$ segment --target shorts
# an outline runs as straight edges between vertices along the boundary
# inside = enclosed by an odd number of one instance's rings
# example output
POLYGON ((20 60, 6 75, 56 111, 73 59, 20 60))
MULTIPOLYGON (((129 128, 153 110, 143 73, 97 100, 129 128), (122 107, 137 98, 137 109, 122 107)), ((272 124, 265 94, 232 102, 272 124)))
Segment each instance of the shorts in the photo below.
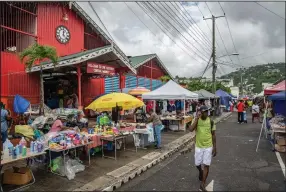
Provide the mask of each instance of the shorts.
POLYGON ((212 153, 213 147, 205 148, 201 148, 195 147, 195 156, 194 154, 195 160, 195 164, 196 166, 205 165, 210 166, 212 158, 212 153))

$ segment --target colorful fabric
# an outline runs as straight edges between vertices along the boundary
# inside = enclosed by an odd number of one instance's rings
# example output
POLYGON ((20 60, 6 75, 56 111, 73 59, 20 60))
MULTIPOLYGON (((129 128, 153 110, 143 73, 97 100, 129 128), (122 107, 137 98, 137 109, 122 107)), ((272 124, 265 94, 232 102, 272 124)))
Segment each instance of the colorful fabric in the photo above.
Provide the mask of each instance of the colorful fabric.
POLYGON ((63 125, 61 121, 62 120, 56 120, 52 126, 49 132, 57 132, 61 130, 61 128, 63 125))
POLYGON ((7 131, 8 129, 7 119, 6 119, 8 115, 8 111, 5 109, 1 109, 1 133, 3 133, 7 131))

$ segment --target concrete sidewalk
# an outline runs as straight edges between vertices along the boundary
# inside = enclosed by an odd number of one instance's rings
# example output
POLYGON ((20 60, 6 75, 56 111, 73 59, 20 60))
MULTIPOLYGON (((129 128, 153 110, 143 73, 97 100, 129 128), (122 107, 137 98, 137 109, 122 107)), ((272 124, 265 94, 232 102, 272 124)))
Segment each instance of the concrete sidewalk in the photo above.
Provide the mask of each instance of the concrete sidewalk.
MULTIPOLYGON (((35 169, 34 173, 36 180, 35 184, 25 189, 25 190, 30 191, 86 191, 102 190, 109 191, 119 187, 123 184, 134 178, 136 176, 150 168, 157 163, 168 157, 194 140, 194 133, 184 132, 162 132, 162 143, 163 147, 162 150, 156 150, 152 148, 144 149, 139 149, 138 152, 128 150, 119 152, 117 161, 110 159, 102 159, 100 155, 91 158, 91 163, 90 167, 86 167, 85 171, 76 174, 75 179, 69 181, 66 177, 61 177, 50 173, 45 170, 35 169)), ((221 120, 230 115, 230 113, 225 113, 216 119, 216 122, 221 120)), ((127 149, 134 149, 132 145, 127 145, 127 149)))

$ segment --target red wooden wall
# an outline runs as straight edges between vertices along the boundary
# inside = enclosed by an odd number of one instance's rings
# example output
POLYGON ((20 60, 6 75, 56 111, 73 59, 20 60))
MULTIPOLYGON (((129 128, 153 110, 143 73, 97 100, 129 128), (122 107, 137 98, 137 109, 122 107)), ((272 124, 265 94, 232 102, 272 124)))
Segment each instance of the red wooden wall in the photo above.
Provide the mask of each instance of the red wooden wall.
POLYGON ((82 51, 84 48, 84 23, 82 19, 78 16, 77 16, 75 12, 69 9, 68 6, 63 7, 63 6, 56 3, 39 3, 38 6, 37 30, 38 39, 38 43, 43 45, 47 45, 54 46, 57 50, 59 56, 62 56, 76 53, 82 51), (66 44, 62 44, 57 41, 56 36, 56 29, 59 25, 63 25, 69 29, 71 37, 69 42, 66 44), (68 21, 63 21, 63 14, 67 14, 68 18, 68 21))
POLYGON ((155 60, 156 59, 152 59, 152 60, 147 62, 143 65, 142 65, 138 68, 137 69, 137 76, 145 77, 154 79, 158 79, 162 76, 167 75, 159 66, 155 60))

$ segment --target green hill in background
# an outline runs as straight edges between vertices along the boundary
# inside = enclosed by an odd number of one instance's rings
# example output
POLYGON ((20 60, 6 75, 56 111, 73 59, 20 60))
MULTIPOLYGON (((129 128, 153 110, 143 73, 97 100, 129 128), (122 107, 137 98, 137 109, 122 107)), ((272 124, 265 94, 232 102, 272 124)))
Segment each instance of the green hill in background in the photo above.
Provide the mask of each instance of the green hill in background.
MULTIPOLYGON (((252 67, 242 69, 242 81, 244 86, 253 84, 253 90, 251 90, 255 93, 260 93, 262 90, 262 83, 275 83, 278 81, 285 79, 285 63, 270 63, 266 65, 262 65, 250 66, 252 67)), ((236 71, 222 76, 219 78, 225 78, 227 79, 232 78, 234 82, 234 86, 240 86, 241 77, 240 75, 240 71, 236 71)))

